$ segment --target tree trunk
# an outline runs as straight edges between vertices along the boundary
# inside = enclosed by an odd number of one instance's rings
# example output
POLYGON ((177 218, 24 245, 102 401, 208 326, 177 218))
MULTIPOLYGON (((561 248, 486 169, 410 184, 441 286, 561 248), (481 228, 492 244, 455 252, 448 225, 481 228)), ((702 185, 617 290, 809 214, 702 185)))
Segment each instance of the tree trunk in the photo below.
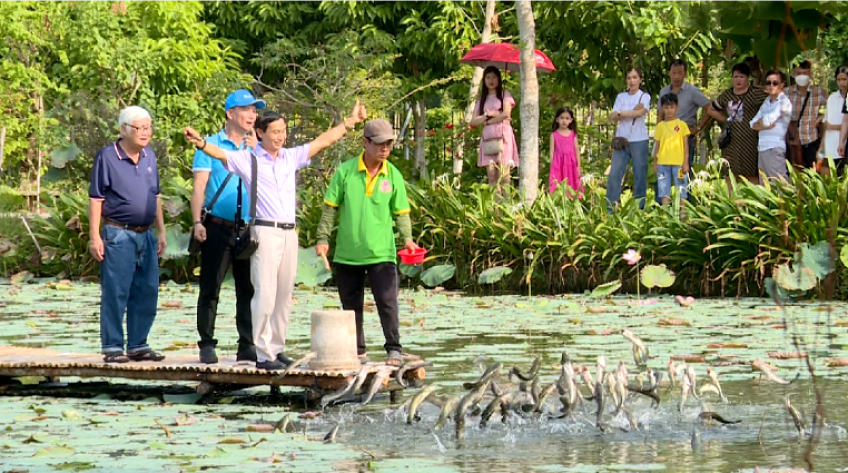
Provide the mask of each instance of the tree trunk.
POLYGON ((425 150, 426 130, 426 109, 423 99, 417 99, 413 108, 414 112, 415 144, 414 155, 414 168, 416 171, 419 179, 425 179, 427 175, 427 166, 425 150))
POLYGON ((6 133, 6 127, 4 124, 0 129, 0 175, 2 175, 3 171, 4 152, 4 148, 6 133))
POLYGON ((535 24, 531 2, 528 0, 515 2, 520 35, 521 103, 520 115, 521 119, 520 174, 519 189, 525 203, 531 204, 538 196, 539 153, 539 95, 535 56, 535 24))
MULTIPOLYGON (((483 68, 479 67, 475 67, 471 82, 464 118, 465 123, 468 125, 473 117, 473 113, 483 76, 483 68)), ((481 36, 481 44, 489 43, 491 38, 492 24, 496 9, 496 4, 495 0, 486 0, 486 7, 484 24, 481 36)), ((460 175, 463 171, 465 143, 465 133, 459 141, 453 163, 453 171, 454 175, 460 175)))

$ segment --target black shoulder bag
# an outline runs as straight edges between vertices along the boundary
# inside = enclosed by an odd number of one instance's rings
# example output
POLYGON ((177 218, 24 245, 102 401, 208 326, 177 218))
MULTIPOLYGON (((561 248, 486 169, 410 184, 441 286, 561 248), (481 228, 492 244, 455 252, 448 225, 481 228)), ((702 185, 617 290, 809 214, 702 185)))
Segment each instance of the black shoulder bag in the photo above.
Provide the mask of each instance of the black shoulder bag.
MULTIPOLYGON (((233 172, 230 172, 220 186, 214 195, 208 206, 201 209, 200 222, 205 225, 205 218, 211 211, 226 186, 233 175, 233 172)), ((195 238, 195 225, 192 228, 192 233, 189 244, 188 250, 189 254, 198 254, 201 250, 202 243, 195 238)))
POLYGON ((254 223, 256 216, 257 187, 258 165, 256 156, 251 152, 251 175, 252 179, 250 193, 250 222, 246 224, 241 218, 242 199, 241 186, 241 180, 239 184, 239 190, 237 204, 237 220, 238 224, 235 237, 234 250, 237 259, 249 259, 251 255, 255 253, 259 245, 258 237, 254 223))

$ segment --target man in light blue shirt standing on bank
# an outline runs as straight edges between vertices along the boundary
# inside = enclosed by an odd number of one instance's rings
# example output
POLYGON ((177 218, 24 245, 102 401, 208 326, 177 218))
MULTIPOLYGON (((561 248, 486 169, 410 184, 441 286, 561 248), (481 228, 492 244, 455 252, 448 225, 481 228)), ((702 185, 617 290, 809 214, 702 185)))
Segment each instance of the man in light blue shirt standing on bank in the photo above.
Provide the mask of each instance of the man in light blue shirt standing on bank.
POLYGON ((789 180, 786 157, 786 135, 792 115, 792 103, 784 93, 786 82, 785 74, 776 68, 767 72, 765 76, 765 89, 769 96, 762 104, 759 110, 750 122, 751 128, 759 132, 758 151, 758 167, 760 174, 769 179, 780 179, 789 180))
MULTIPOLYGON (((199 336, 200 362, 208 364, 217 363, 216 347, 217 343, 214 334, 220 288, 229 266, 232 265, 236 296, 236 325, 239 336, 236 360, 256 361, 256 353, 252 333, 252 324, 250 304, 254 291, 250 278, 250 261, 234 259, 233 247, 238 218, 249 221, 249 191, 237 176, 228 171, 218 160, 212 159, 201 151, 196 151, 193 162, 194 186, 191 202, 191 208, 194 225, 194 238, 201 242, 200 286, 197 307, 197 327, 199 336), (239 193, 241 193, 241 213, 237 210, 239 193)), ((257 117, 257 110, 265 108, 266 104, 263 100, 257 99, 247 90, 242 89, 234 92, 226 99, 225 108, 226 120, 224 129, 205 140, 225 150, 254 149, 257 143, 254 127, 257 117)))

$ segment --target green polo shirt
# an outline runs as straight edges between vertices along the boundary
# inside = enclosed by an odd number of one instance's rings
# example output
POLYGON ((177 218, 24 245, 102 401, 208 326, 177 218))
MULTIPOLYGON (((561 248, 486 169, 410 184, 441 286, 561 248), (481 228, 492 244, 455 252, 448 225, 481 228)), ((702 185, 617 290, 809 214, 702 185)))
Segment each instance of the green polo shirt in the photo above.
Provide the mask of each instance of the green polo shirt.
POLYGON ((342 163, 335 173, 325 196, 325 204, 338 208, 340 215, 334 258, 334 262, 352 265, 367 265, 388 262, 396 263, 397 258, 393 224, 393 216, 411 212, 402 174, 394 165, 386 161, 374 177, 369 176, 364 163, 362 154, 358 159, 351 159, 342 163))

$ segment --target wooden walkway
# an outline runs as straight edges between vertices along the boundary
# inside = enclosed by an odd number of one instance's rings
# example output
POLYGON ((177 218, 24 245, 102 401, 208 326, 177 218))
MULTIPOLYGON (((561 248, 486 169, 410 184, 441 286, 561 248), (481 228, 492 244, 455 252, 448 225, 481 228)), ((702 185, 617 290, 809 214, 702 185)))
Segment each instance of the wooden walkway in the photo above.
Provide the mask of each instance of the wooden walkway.
MULTIPOLYGON (((318 392, 335 390, 346 385, 358 372, 352 371, 311 370, 306 368, 294 368, 284 377, 279 372, 256 369, 253 362, 236 362, 234 356, 219 358, 219 364, 201 364, 196 356, 170 355, 161 362, 133 362, 121 364, 108 364, 103 362, 102 355, 89 353, 83 354, 24 347, 0 346, 0 386, 8 378, 24 376, 43 376, 55 379, 63 377, 88 377, 197 382, 199 392, 202 386, 214 389, 214 385, 240 385, 251 386, 264 385, 302 387, 318 392)), ((404 377, 408 383, 424 379, 425 369, 407 371, 404 377)), ((363 387, 369 386, 371 376, 385 363, 368 363, 369 375, 363 387)), ((392 392, 403 388, 393 377, 383 390, 392 392)))

